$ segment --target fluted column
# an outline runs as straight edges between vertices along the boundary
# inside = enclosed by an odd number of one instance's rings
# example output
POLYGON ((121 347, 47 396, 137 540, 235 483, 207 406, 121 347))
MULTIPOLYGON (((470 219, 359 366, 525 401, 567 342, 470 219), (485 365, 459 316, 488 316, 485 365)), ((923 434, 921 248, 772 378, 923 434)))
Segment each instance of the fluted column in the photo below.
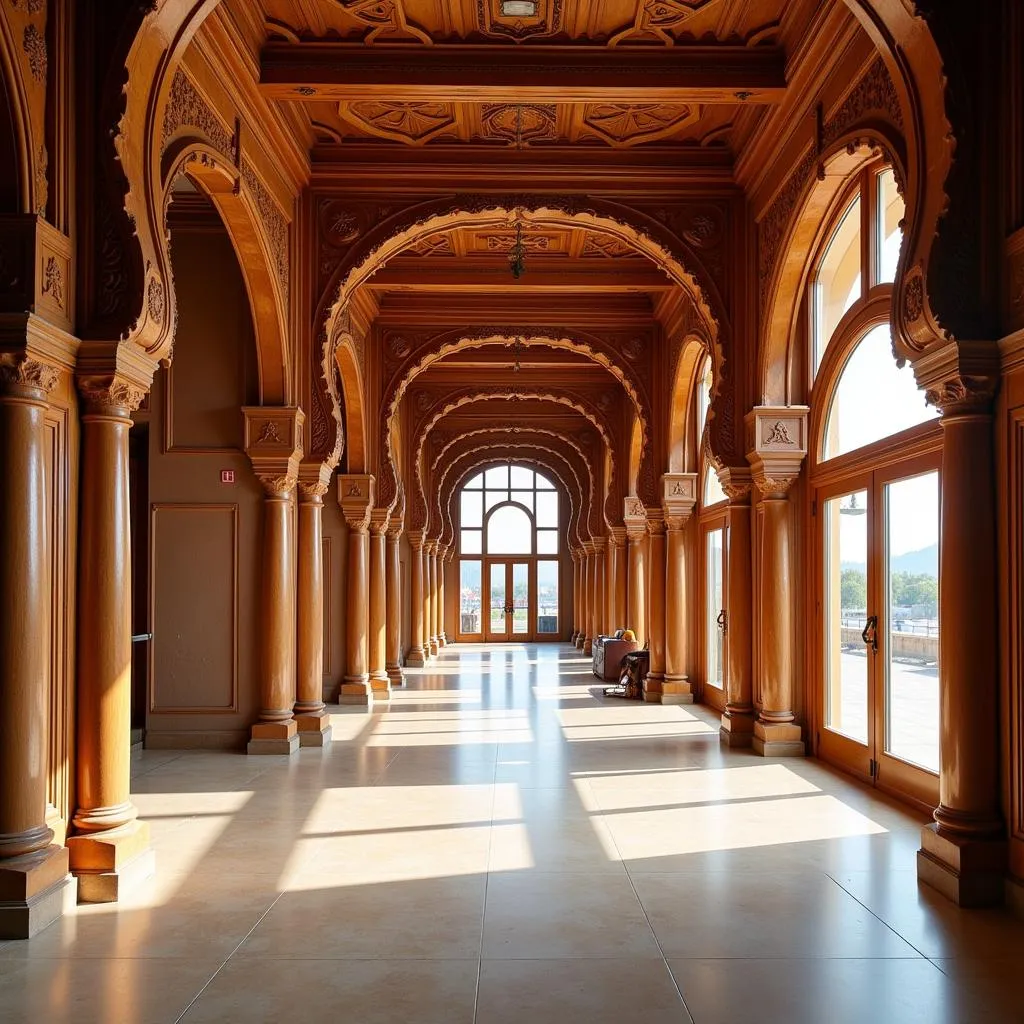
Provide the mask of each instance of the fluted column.
POLYGON ((427 558, 427 591, 426 616, 429 651, 431 657, 436 657, 439 651, 437 628, 437 578, 438 574, 437 561, 437 552, 438 544, 437 540, 431 540, 425 547, 427 558))
POLYGON ((369 543, 369 585, 368 670, 374 698, 378 700, 389 700, 391 696, 390 680, 386 668, 386 620, 387 610, 386 581, 387 563, 386 554, 387 532, 390 515, 388 511, 375 509, 371 515, 369 543))
POLYGON ((586 545, 583 571, 584 577, 583 595, 584 599, 584 631, 581 648, 583 655, 589 657, 592 653, 592 646, 594 635, 594 588, 595 566, 593 547, 592 541, 586 545))
POLYGON ((387 606, 386 623, 386 671, 392 687, 404 685, 404 676, 401 665, 401 617, 402 605, 401 582, 400 539, 404 526, 402 520, 393 518, 387 533, 386 568, 386 581, 385 585, 387 606))
POLYGON ((373 699, 369 670, 370 589, 369 536, 370 520, 374 497, 374 477, 366 475, 339 476, 339 500, 349 529, 346 604, 346 668, 339 694, 339 703, 371 706, 373 699))
POLYGON ((720 729, 720 739, 731 747, 751 746, 754 723, 752 649, 752 583, 751 478, 749 469, 726 466, 718 473, 724 489, 729 498, 727 538, 728 594, 727 629, 725 640, 725 686, 726 706, 720 729))
POLYGON ((322 520, 323 498, 329 485, 330 469, 322 464, 305 464, 300 467, 298 520, 297 592, 296 697, 294 716, 301 746, 324 746, 331 741, 332 729, 323 698, 323 633, 324 599, 322 520))
POLYGON ((425 549, 423 532, 414 530, 409 533, 411 553, 411 647, 406 660, 408 665, 418 667, 424 666, 429 656, 429 646, 426 641, 425 628, 425 596, 426 592, 425 569, 425 549))
POLYGON ((647 632, 650 648, 648 673, 644 680, 643 689, 644 701, 652 703, 661 703, 665 671, 665 527, 663 515, 660 509, 652 509, 647 512, 648 548, 647 595, 647 632))
POLYGON ((447 546, 441 546, 438 557, 438 601, 437 620, 439 647, 447 646, 448 640, 445 628, 445 619, 446 615, 445 606, 445 567, 449 552, 447 546))
POLYGON ((89 902, 117 901, 137 878, 153 873, 148 824, 137 821, 137 811, 130 799, 131 655, 131 554, 128 479, 128 438, 132 411, 140 405, 144 392, 138 385, 113 375, 79 379, 85 411, 82 420, 82 449, 78 593, 77 726, 76 772, 78 805, 72 822, 76 834, 68 840, 71 869, 79 878, 79 899, 89 902))
MULTIPOLYGON (((793 623, 792 618, 794 574, 792 559, 791 516, 787 493, 799 474, 807 449, 808 408, 804 406, 755 407, 745 418, 751 448, 747 456, 760 497, 762 532, 760 548, 759 584, 761 692, 762 704, 753 728, 752 746, 755 752, 764 756, 801 756, 805 752, 800 728, 795 722, 793 707, 793 623)), ((749 513, 745 528, 741 503, 734 522, 741 534, 746 529, 749 549, 749 513)), ((733 627, 732 597, 730 593, 729 632, 733 627)), ((746 586, 737 566, 737 587, 746 586)), ((731 565, 729 583, 733 582, 731 565)))
POLYGON ((627 564, 627 540, 625 527, 616 527, 611 530, 610 537, 611 557, 614 568, 613 575, 614 581, 612 591, 613 608, 612 623, 616 629, 628 627, 627 596, 628 575, 627 564))
POLYGON ((23 355, 0 354, 0 478, 7 487, 0 505, 0 599, 4 610, 0 617, 0 939, 29 938, 61 915, 69 867, 68 850, 53 843, 54 833, 46 824, 47 762, 40 746, 48 733, 50 637, 45 470, 47 396, 59 380, 55 368, 23 355))
POLYGON ((633 629, 638 642, 642 645, 648 637, 646 598, 646 544, 647 536, 646 517, 642 506, 634 498, 632 507, 628 498, 626 526, 629 549, 628 580, 628 607, 627 611, 628 627, 633 629))
POLYGON ((991 402, 999 378, 993 377, 952 378, 928 391, 929 400, 942 409, 943 450, 941 472, 940 614, 942 621, 939 643, 940 748, 939 803, 933 823, 922 830, 922 847, 918 854, 918 877, 963 907, 1001 904, 1006 856, 1005 830, 1000 809, 998 702, 999 689, 995 487, 991 402))

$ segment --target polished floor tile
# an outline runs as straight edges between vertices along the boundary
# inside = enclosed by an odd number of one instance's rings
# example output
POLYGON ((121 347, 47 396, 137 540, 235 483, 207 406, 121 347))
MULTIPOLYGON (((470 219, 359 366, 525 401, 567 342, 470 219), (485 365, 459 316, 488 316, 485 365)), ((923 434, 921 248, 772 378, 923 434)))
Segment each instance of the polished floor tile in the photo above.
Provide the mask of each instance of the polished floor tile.
POLYGON ((916 882, 915 859, 923 816, 812 759, 764 759, 719 745, 717 717, 708 708, 647 705, 604 698, 584 659, 565 646, 450 647, 432 667, 408 672, 408 685, 374 710, 333 707, 334 744, 280 758, 211 751, 139 751, 132 754, 133 798, 151 828, 158 875, 116 905, 81 907, 28 942, 0 942, 0 1023, 169 1024, 343 1020, 359 1024, 618 1024, 622 1022, 841 1024, 1006 1024, 1022 1020, 1018 988, 1024 926, 1004 911, 962 912, 916 882))

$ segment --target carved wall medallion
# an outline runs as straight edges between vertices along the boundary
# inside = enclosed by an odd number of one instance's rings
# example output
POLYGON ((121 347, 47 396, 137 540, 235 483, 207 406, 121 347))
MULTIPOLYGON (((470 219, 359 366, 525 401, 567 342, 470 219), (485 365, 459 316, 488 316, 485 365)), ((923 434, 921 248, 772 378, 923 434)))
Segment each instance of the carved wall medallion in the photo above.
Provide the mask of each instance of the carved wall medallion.
POLYGON ((49 256, 45 265, 41 290, 43 295, 48 295, 59 307, 64 308, 64 294, 63 277, 60 266, 55 256, 49 256))
POLYGON ((644 352, 645 343, 643 337, 634 337, 627 340, 623 346, 623 354, 632 361, 638 360, 644 352))
POLYGON ((924 301, 923 280, 920 274, 916 274, 907 281, 904 291, 903 302, 904 317, 908 323, 915 323, 922 317, 924 308, 924 301))
POLYGON ((147 308, 150 316, 156 324, 162 324, 164 319, 166 299, 164 289, 160 281, 155 277, 150 279, 147 289, 147 308))
POLYGON ((767 445, 776 444, 794 446, 798 443, 791 438, 789 431, 785 422, 781 420, 777 420, 773 425, 767 427, 765 434, 763 443, 767 445))

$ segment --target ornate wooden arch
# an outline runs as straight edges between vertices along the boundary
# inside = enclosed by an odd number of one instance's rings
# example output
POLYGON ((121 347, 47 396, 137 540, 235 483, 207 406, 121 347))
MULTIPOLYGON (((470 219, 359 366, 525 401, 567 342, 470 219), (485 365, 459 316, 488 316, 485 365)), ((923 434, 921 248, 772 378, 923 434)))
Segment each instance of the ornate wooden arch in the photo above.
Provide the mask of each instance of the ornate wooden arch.
MULTIPOLYGON (((576 503, 572 510, 572 518, 570 524, 570 536, 575 533, 580 543, 593 534, 588 531, 584 522, 584 513, 594 506, 595 484, 591 469, 579 451, 555 436, 548 435, 535 440, 528 434, 524 437, 516 436, 514 440, 502 438, 499 431, 495 431, 493 438, 486 440, 478 436, 464 438, 449 447, 454 449, 439 478, 436 491, 439 509, 442 515, 442 530, 454 530, 453 520, 443 518, 451 495, 446 496, 446 483, 455 467, 468 454, 492 453, 498 450, 505 451, 515 450, 520 452, 541 451, 558 457, 570 473, 562 482, 567 486, 570 479, 574 482, 576 503)), ((498 461, 504 456, 495 456, 498 461)))
POLYGON ((41 78, 36 72, 39 66, 32 54, 33 45, 41 45, 45 55, 46 13, 45 7, 39 12, 9 4, 0 9, 0 75, 2 79, 2 95, 6 93, 6 111, 12 132, 3 141, 11 143, 12 152, 5 156, 15 174, 14 189, 14 206, 1 212, 45 215, 48 201, 47 156, 45 132, 45 110, 46 98, 45 65, 41 78))
MULTIPOLYGON (((216 208, 234 249, 248 296, 255 333, 261 404, 284 405, 288 386, 287 314, 282 302, 280 281, 273 267, 254 197, 245 185, 239 168, 205 136, 194 134, 191 125, 175 137, 166 147, 163 157, 163 205, 165 226, 175 180, 184 173, 208 197, 216 208)), ((155 282, 149 283, 148 313, 155 316, 153 301, 167 302, 166 316, 174 323, 177 319, 175 290, 169 277, 170 286, 164 295, 155 282)), ((173 348, 173 332, 164 358, 170 358, 173 348)))
POLYGON ((693 472, 699 461, 699 453, 704 441, 703 427, 696 444, 691 444, 691 413, 693 409, 693 399, 699 371, 707 352, 700 338, 691 335, 682 341, 675 365, 670 405, 669 440, 669 473, 693 472))
POLYGON ((574 471, 569 463, 563 461, 557 453, 530 446, 510 445, 496 447, 486 446, 465 451, 450 465, 450 478, 445 499, 441 504, 443 526, 441 540, 450 547, 454 544, 455 536, 453 504, 464 482, 470 475, 495 464, 510 461, 542 468, 553 477, 569 498, 571 515, 578 522, 581 497, 574 471), (575 489, 568 481, 575 483, 575 489))
POLYGON ((568 331, 562 327, 519 327, 507 326, 482 326, 472 331, 454 330, 427 337, 416 347, 401 334, 385 341, 385 366, 389 352, 402 361, 389 372, 384 394, 380 435, 377 502, 380 507, 389 508, 396 494, 397 476, 391 446, 391 426, 403 396, 415 378, 438 360, 457 351, 489 345, 509 345, 518 339, 525 345, 545 346, 581 353, 609 371, 622 385, 634 406, 642 426, 645 458, 654 460, 652 445, 653 416, 647 379, 642 372, 645 366, 650 370, 646 346, 635 353, 631 367, 629 350, 622 351, 614 342, 628 342, 631 335, 598 335, 592 332, 568 331))
POLYGON ((424 484, 419 471, 424 444, 427 436, 440 419, 452 412, 474 402, 493 400, 539 400, 568 407, 583 415, 598 431, 608 450, 612 452, 613 477, 615 476, 614 441, 614 432, 602 413, 592 407, 586 397, 565 392, 555 393, 537 390, 516 391, 509 388, 491 388, 469 387, 458 391, 447 393, 441 402, 426 407, 413 432, 415 446, 412 453, 412 462, 416 478, 416 491, 412 505, 412 528, 425 529, 429 527, 428 512, 424 496, 424 484))
POLYGON ((338 429, 335 436, 334 452, 328 457, 327 462, 333 468, 337 465, 343 450, 347 447, 348 455, 348 472, 353 473, 367 472, 366 435, 366 417, 367 413, 364 383, 358 355, 351 332, 343 331, 339 336, 333 349, 335 362, 340 378, 342 395, 344 403, 344 429, 338 429))

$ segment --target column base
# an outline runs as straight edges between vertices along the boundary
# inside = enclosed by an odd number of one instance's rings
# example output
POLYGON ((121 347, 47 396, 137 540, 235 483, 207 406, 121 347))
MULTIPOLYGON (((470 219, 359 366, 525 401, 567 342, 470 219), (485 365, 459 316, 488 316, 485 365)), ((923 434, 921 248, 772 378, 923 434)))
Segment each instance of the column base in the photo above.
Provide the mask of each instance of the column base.
POLYGON ((582 649, 583 656, 592 656, 592 649, 593 641, 591 637, 586 637, 583 642, 582 649))
POLYGON ((448 645, 448 640, 446 635, 443 631, 438 637, 438 641, 439 647, 444 647, 448 645))
POLYGON ((749 712, 733 712, 727 711, 723 714, 720 729, 720 742, 731 748, 744 748, 752 746, 754 729, 753 710, 749 712))
POLYGON ((578 631, 574 630, 571 635, 569 639, 570 644, 575 646, 578 635, 578 631))
POLYGON ((405 682, 404 674, 401 667, 387 667, 387 675, 392 688, 404 686, 405 682))
POLYGON ((291 755, 298 750, 300 743, 297 732, 297 721, 293 718, 282 723, 259 722, 253 725, 246 752, 250 755, 291 755))
POLYGON ((69 852, 65 847, 51 845, 38 852, 0 862, 0 940, 31 938, 63 915, 73 910, 77 900, 77 882, 69 873, 69 852))
POLYGON ((644 678, 643 685, 643 698, 646 703, 661 703, 664 679, 663 675, 659 673, 650 673, 644 678))
POLYGON ((390 701, 392 695, 389 676, 385 673, 381 671, 380 675, 372 675, 370 679, 373 701, 390 701))
POLYGON ((296 724, 299 743, 299 747, 324 747, 331 743, 333 729, 329 714, 325 711, 313 713, 296 715, 294 719, 296 724))
POLYGON ((582 650, 585 642, 585 638, 583 634, 579 634, 574 642, 574 646, 579 650, 582 650))
POLYGON ((373 695, 368 676, 358 677, 346 677, 339 690, 338 704, 368 706, 372 705, 373 695))
POLYGON ((101 833, 72 836, 68 841, 71 869, 78 880, 78 899, 80 903, 104 903, 117 902, 155 873, 155 854, 149 843, 149 826, 144 822, 135 821, 126 825, 101 833))
POLYGON ((693 704, 694 700, 694 694, 687 676, 677 677, 666 676, 662 684, 661 704, 669 705, 693 704))
POLYGON ((997 838, 993 839, 956 837, 940 832, 937 823, 922 827, 921 836, 922 846, 917 855, 917 872, 919 881, 937 890, 949 900, 961 907, 976 908, 1002 905, 1005 898, 1005 875, 1007 848, 1005 840, 997 838))
POLYGON ((435 638, 431 638, 429 646, 429 656, 432 658, 438 656, 439 649, 436 636, 435 638))
POLYGON ((406 657, 406 665, 413 667, 422 667, 426 664, 427 654, 425 650, 421 647, 413 647, 406 657))
POLYGON ((751 745, 755 753, 761 756, 770 757, 804 756, 805 750, 801 735, 800 727, 793 724, 767 724, 759 721, 754 723, 751 745))

